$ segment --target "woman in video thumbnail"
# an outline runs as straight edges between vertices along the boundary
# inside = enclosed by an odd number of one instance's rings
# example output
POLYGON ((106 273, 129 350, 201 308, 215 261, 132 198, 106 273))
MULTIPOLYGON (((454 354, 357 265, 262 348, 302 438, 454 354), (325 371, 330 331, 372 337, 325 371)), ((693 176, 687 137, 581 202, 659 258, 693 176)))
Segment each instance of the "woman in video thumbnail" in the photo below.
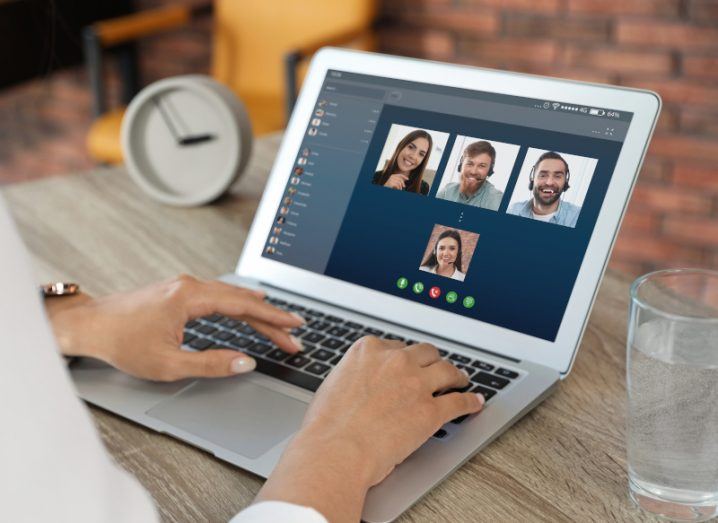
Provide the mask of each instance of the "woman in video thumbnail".
POLYGON ((421 264, 420 270, 451 278, 460 281, 464 281, 465 275, 462 271, 462 246, 461 237, 458 231, 449 228, 440 234, 431 252, 421 264))
POLYGON ((424 170, 429 159, 433 144, 430 134, 423 130, 414 130, 408 134, 399 142, 392 156, 384 169, 375 173, 372 183, 392 188, 426 195, 429 191, 429 185, 422 179, 424 170))

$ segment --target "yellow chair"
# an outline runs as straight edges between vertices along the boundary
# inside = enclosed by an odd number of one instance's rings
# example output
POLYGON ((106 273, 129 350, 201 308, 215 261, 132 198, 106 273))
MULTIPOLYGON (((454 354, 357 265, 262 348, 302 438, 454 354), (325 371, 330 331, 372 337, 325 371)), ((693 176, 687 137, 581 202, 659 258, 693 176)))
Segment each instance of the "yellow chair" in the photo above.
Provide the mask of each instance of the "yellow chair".
POLYGON ((260 135, 283 128, 296 100, 296 91, 305 71, 308 58, 321 47, 345 45, 371 51, 375 46, 373 31, 375 15, 375 0, 305 0, 298 2, 271 0, 252 2, 245 0, 216 0, 214 4, 197 7, 165 7, 98 22, 84 30, 85 53, 93 96, 95 119, 88 133, 87 144, 90 157, 105 163, 121 163, 120 128, 125 107, 110 109, 106 107, 104 82, 102 72, 103 51, 111 50, 117 55, 121 78, 123 103, 127 104, 140 89, 135 45, 135 40, 185 26, 197 17, 213 13, 214 19, 211 73, 214 78, 230 87, 247 106, 255 135, 260 135))

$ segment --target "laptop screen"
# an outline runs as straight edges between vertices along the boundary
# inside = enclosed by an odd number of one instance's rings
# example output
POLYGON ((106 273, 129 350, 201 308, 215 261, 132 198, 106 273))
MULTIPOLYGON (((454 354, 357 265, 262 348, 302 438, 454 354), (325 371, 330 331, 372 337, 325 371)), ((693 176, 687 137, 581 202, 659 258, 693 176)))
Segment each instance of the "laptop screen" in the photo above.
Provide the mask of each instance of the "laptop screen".
POLYGON ((577 106, 557 100, 539 100, 330 70, 326 76, 261 254, 267 258, 549 341, 555 339, 615 167, 632 115, 600 107, 577 106))

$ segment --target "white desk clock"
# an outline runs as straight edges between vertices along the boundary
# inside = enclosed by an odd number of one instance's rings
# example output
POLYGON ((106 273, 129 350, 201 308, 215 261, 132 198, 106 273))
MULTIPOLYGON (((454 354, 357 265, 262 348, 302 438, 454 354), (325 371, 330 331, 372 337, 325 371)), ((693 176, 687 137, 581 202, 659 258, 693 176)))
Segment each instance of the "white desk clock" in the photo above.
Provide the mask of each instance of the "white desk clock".
POLYGON ((162 203, 180 206, 189 206, 205 204, 221 196, 240 175, 248 162, 251 153, 252 137, 250 121, 242 103, 227 87, 206 76, 189 75, 164 79, 147 86, 131 102, 122 121, 121 140, 126 166, 131 178, 149 195, 162 203))

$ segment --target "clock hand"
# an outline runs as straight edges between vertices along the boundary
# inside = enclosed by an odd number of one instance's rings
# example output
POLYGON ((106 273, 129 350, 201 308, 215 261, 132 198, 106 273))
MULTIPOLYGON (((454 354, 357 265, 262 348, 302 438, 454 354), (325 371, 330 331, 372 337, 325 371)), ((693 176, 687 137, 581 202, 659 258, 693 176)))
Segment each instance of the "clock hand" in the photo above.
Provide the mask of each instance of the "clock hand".
POLYGON ((180 139, 178 143, 183 146, 188 145, 194 145, 204 143, 215 139, 217 135, 210 134, 205 134, 186 136, 180 139))
POLYGON ((181 140, 171 120, 164 107, 157 96, 152 99, 153 102, 159 110, 162 118, 165 124, 168 128, 173 137, 178 144, 181 144, 181 140))
POLYGON ((194 145, 204 143, 215 139, 216 135, 207 133, 203 134, 180 137, 172 122, 172 119, 161 101, 156 97, 152 100, 158 108, 163 120, 177 143, 179 146, 194 145))

